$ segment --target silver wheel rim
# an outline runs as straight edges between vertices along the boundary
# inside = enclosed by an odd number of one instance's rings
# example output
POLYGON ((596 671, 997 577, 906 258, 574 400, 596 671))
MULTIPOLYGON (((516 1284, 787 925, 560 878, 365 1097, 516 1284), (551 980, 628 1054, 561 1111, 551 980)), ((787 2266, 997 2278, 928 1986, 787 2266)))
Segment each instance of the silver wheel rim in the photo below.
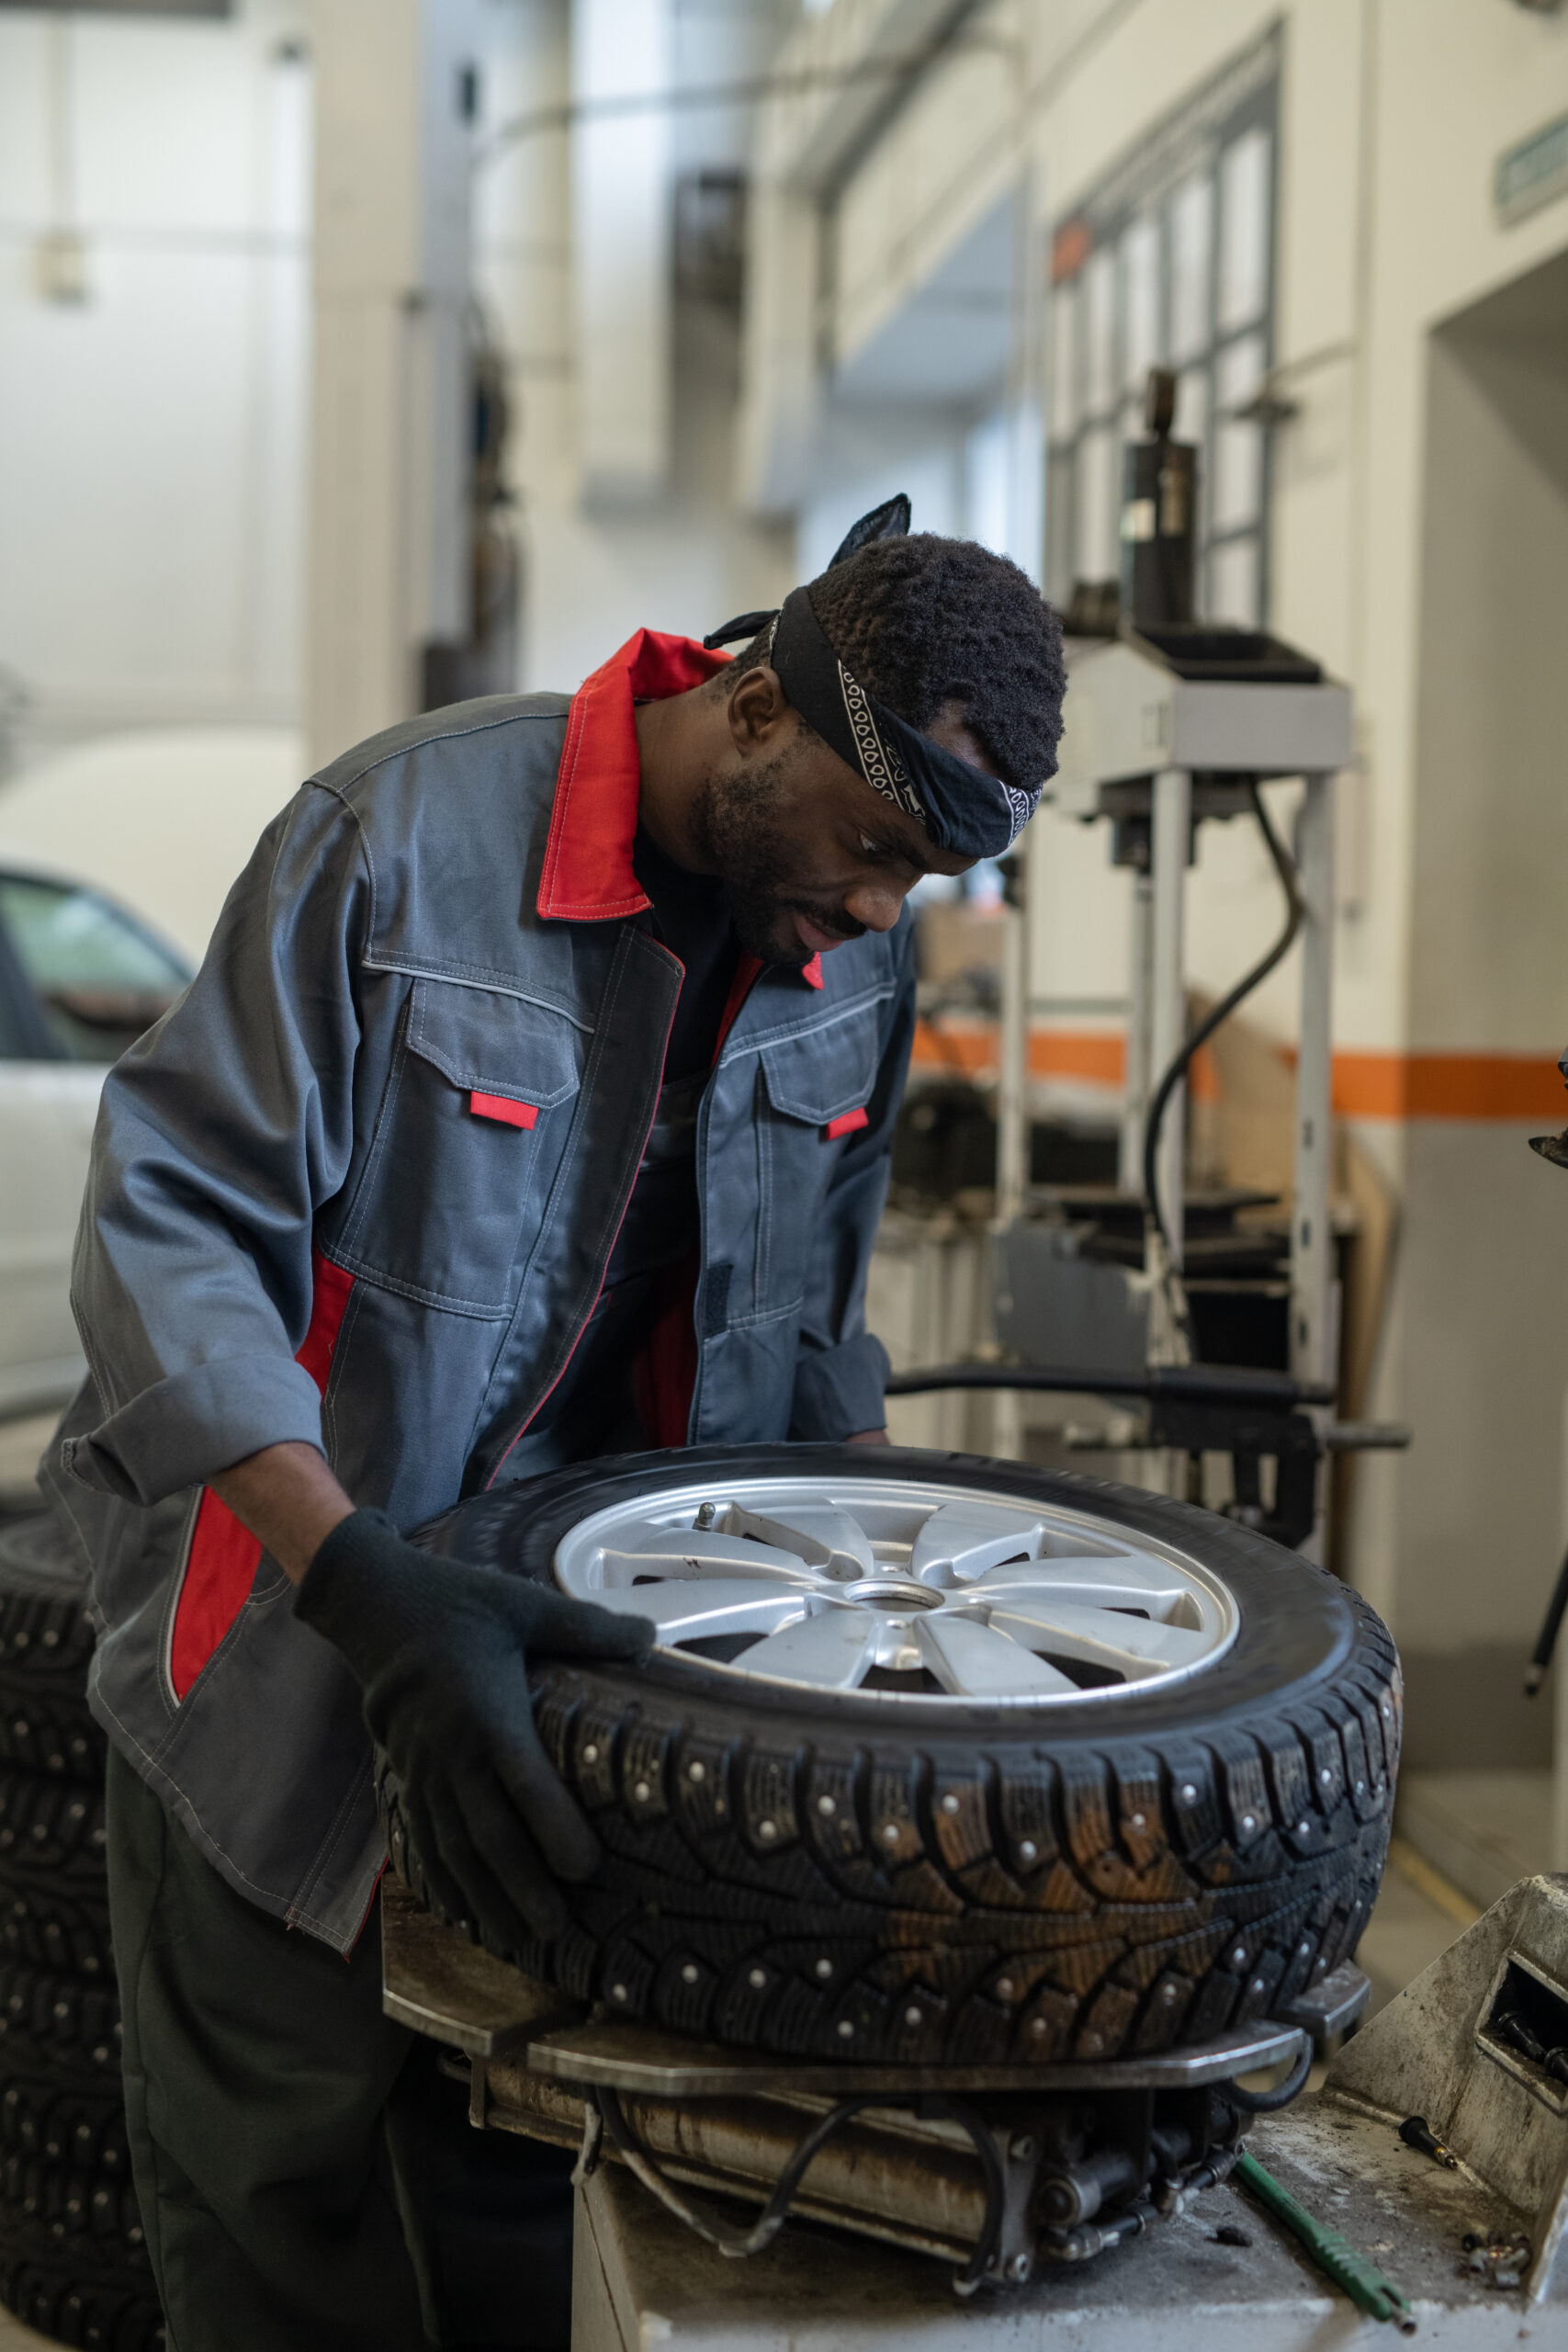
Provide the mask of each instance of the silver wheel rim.
POLYGON ((741 1683, 759 1680, 858 1702, 1007 1705, 1116 1704, 1186 1679, 1215 1664, 1236 1636, 1237 1605, 1220 1577, 1184 1551, 1131 1532, 1099 1515, 932 1479, 784 1476, 686 1481, 589 1515, 564 1536, 554 1557, 558 1583, 572 1597, 654 1620, 658 1647, 741 1683))

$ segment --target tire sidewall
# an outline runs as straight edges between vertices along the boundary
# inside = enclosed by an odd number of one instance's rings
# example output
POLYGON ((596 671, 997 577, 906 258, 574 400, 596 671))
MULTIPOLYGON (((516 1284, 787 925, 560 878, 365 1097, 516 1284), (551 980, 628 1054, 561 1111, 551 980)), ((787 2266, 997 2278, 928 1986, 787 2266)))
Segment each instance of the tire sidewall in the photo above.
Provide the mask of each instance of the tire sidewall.
POLYGON ((1367 1604, 1326 1571, 1228 1520, 1162 1496, 1081 1476, 954 1453, 899 1448, 773 1444, 703 1447, 595 1461, 472 1498, 433 1522, 414 1539, 432 1550, 553 1586, 556 1548, 571 1530, 595 1512, 709 1478, 810 1477, 833 1485, 901 1478, 1098 1516, 1126 1534, 1175 1548, 1219 1577, 1233 1597, 1239 1621, 1235 1639, 1219 1657, 1183 1679, 1147 1690, 1032 1705, 814 1690, 739 1675, 668 1650, 657 1651, 641 1668, 577 1668, 608 1690, 697 1707, 714 1730, 784 1730, 808 1715, 815 1736, 885 1743, 907 1735, 927 1747, 958 1744, 1119 1747, 1148 1736, 1197 1735, 1304 1701, 1332 1683, 1368 1630, 1381 1627, 1367 1604))

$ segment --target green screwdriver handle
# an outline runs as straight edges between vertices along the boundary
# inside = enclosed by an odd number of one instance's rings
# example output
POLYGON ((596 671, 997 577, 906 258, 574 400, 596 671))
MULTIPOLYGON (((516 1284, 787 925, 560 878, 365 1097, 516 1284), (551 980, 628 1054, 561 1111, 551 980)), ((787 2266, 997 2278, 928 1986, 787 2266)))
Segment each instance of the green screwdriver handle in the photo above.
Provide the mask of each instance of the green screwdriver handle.
POLYGON ((1409 2300, 1403 2290, 1353 2247, 1340 2233, 1316 2221, 1254 2157, 1244 2152, 1238 2158, 1233 2177, 1249 2191, 1296 2236, 1314 2262, 1363 2311, 1379 2322, 1393 2322, 1404 2334, 1416 2332, 1409 2300))

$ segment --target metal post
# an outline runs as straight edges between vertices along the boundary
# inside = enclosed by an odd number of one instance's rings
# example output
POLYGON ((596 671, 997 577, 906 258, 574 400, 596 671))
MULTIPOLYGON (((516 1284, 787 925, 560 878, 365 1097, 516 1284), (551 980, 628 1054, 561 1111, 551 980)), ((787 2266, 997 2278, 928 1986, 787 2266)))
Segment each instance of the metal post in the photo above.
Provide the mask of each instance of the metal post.
MULTIPOLYGON (((1029 1170, 1029 1125, 1027 1113, 1027 1059, 1031 979, 1029 872, 1039 834, 1032 828, 1025 831, 1007 869, 1001 988, 998 1117, 996 1226, 998 1230, 1023 1214, 1029 1170)), ((1000 1392, 991 1399, 989 1451, 999 1458, 1021 1458, 1023 1448, 1021 1401, 1014 1392, 1000 1392)), ((998 1285, 994 1255, 989 1286, 993 1298, 998 1285)))
MULTIPOLYGON (((1186 770, 1170 769, 1157 774, 1154 786, 1152 840, 1151 1049, 1153 1087, 1179 1051, 1186 1033, 1183 922, 1185 885, 1190 831, 1190 777, 1186 770)), ((1182 1261, 1185 1111, 1185 1087, 1173 1092, 1162 1125, 1156 1179, 1160 1204, 1169 1237, 1172 1261, 1179 1269, 1182 1261)))
POLYGON ((1120 1139, 1119 1184, 1123 1193, 1141 1194, 1144 1124, 1150 1087, 1150 1018, 1151 1011, 1152 884, 1149 873, 1134 871, 1130 930, 1130 972, 1124 1075, 1125 1092, 1120 1139))
POLYGON ((1001 992, 998 1115, 997 1216, 999 1223, 1010 1223, 1021 1213, 1027 1180, 1028 1134, 1026 1104, 1029 995, 1028 904, 1021 887, 1005 906, 1001 992))
POLYGON ((1333 1244, 1330 1222, 1333 895, 1333 775, 1308 775, 1296 839, 1300 885, 1304 903, 1299 1050, 1297 1072, 1294 1208, 1291 1265, 1291 1369, 1300 1379, 1326 1383, 1336 1377, 1333 1300, 1333 1244))

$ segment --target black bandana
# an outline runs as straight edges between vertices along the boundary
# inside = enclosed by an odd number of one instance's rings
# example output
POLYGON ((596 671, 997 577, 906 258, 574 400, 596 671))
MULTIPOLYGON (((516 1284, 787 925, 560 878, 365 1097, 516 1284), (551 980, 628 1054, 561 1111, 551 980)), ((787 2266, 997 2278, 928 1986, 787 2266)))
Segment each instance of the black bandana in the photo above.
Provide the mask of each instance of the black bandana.
MULTIPOLYGON (((1037 806, 1043 779, 1029 792, 1011 786, 940 746, 862 687, 835 652, 811 605, 806 587, 793 590, 779 611, 743 615, 703 640, 708 649, 755 637, 772 623, 768 658, 791 705, 815 731, 882 797, 917 821, 938 848, 967 858, 996 858, 1009 851, 1037 806)), ((909 503, 900 497, 855 525, 832 560, 835 566, 874 538, 908 532, 909 503)))

